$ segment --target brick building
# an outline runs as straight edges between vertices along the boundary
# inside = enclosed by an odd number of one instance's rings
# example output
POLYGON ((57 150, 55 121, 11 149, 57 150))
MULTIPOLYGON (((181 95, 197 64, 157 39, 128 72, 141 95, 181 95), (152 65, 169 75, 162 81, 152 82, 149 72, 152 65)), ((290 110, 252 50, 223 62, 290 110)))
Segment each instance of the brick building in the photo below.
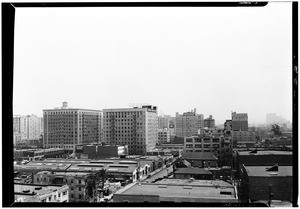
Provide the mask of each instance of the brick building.
POLYGON ((278 164, 271 166, 247 166, 243 165, 241 174, 242 178, 242 185, 247 199, 251 199, 251 202, 259 200, 277 200, 293 202, 293 191, 292 170, 292 166, 280 166, 278 164))

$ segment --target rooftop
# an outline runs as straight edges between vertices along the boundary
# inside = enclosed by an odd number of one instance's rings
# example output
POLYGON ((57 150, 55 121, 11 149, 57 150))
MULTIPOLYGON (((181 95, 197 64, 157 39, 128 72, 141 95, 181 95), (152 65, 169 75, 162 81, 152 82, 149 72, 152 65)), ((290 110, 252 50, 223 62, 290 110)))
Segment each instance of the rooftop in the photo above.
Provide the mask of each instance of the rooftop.
POLYGON ((238 201, 235 190, 234 186, 226 187, 217 186, 207 183, 206 185, 194 183, 186 183, 180 184, 172 182, 172 183, 168 182, 162 183, 154 183, 156 184, 148 183, 137 183, 133 186, 124 191, 124 190, 119 191, 115 194, 132 195, 148 195, 159 196, 161 201, 165 198, 174 198, 175 201, 179 201, 185 198, 192 199, 197 202, 201 202, 205 199, 213 201, 221 202, 232 201, 236 202, 238 201))
POLYGON ((203 186, 216 186, 229 188, 233 188, 233 186, 231 184, 221 180, 195 180, 191 181, 188 179, 163 179, 161 180, 156 182, 156 184, 171 184, 186 185, 203 186))
POLYGON ((245 168, 247 172, 248 176, 255 177, 275 177, 279 176, 281 177, 292 176, 292 166, 278 166, 278 171, 266 171, 273 166, 245 166, 245 168))
POLYGON ((30 184, 25 184, 15 183, 14 186, 14 193, 22 194, 30 196, 30 195, 32 196, 37 195, 41 195, 53 192, 59 189, 68 189, 68 187, 67 185, 61 186, 50 186, 46 185, 30 184))
POLYGON ((186 152, 188 153, 183 153, 183 155, 182 155, 184 158, 191 159, 208 160, 217 160, 217 156, 216 158, 213 153, 209 152, 186 152))
POLYGON ((275 150, 257 150, 257 153, 249 153, 252 151, 238 151, 238 154, 243 156, 254 155, 292 155, 292 151, 281 151, 277 150, 279 151, 275 150))
POLYGON ((193 168, 178 168, 178 170, 173 173, 177 174, 212 174, 211 172, 203 168, 191 167, 193 168))

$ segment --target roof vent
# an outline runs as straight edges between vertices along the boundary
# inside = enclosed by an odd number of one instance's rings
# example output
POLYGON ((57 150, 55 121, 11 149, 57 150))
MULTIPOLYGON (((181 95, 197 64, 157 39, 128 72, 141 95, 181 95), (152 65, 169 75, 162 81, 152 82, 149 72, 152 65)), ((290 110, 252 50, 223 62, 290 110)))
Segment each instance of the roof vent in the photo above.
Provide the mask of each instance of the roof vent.
POLYGON ((272 172, 268 174, 272 175, 278 175, 278 173, 274 172, 272 172))

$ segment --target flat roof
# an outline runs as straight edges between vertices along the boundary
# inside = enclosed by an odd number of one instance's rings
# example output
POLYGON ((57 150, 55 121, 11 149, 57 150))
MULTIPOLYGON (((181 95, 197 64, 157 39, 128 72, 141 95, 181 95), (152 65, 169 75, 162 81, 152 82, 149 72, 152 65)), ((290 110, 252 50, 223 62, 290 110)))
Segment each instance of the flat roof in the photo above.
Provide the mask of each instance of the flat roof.
POLYGON ((58 108, 56 109, 43 109, 43 111, 76 111, 80 110, 87 111, 92 111, 103 112, 100 110, 94 110, 90 109, 76 108, 68 108, 64 109, 62 108, 58 108))
POLYGON ((278 166, 278 171, 265 171, 268 169, 272 167, 273 166, 245 166, 245 168, 247 172, 248 176, 255 177, 278 177, 276 176, 283 177, 292 176, 293 174, 292 166, 278 166))
POLYGON ((14 191, 15 195, 17 193, 23 195, 21 194, 27 195, 32 194, 32 196, 35 195, 40 195, 50 193, 56 190, 61 189, 68 188, 68 186, 67 185, 59 186, 52 186, 32 184, 23 184, 15 183, 14 186, 14 191), (24 192, 25 191, 27 192, 24 192), (33 192, 35 193, 32 193, 33 192))
POLYGON ((128 190, 117 191, 116 194, 133 195, 153 195, 161 197, 159 198, 170 197, 175 199, 178 198, 187 198, 202 199, 200 198, 227 200, 233 200, 231 199, 237 200, 235 189, 234 187, 224 187, 208 186, 188 184, 182 185, 184 184, 163 184, 141 183, 136 183, 135 185, 127 189, 128 190), (227 192, 225 194, 220 192, 227 192))
POLYGON ((292 155, 292 151, 283 151, 277 150, 279 151, 275 150, 257 150, 257 153, 249 153, 254 150, 250 150, 248 151, 238 151, 238 154, 243 156, 254 155, 292 155))
POLYGON ((194 167, 192 168, 177 168, 179 169, 175 171, 174 174, 212 174, 211 172, 203 168, 194 167))
POLYGON ((191 181, 188 179, 163 179, 161 180, 156 182, 155 184, 178 184, 183 185, 206 186, 217 186, 229 188, 233 187, 234 186, 229 183, 221 180, 195 180, 191 181))
POLYGON ((218 160, 217 157, 215 157, 213 153, 209 152, 186 152, 188 153, 183 153, 182 156, 188 159, 192 159, 207 160, 218 160))

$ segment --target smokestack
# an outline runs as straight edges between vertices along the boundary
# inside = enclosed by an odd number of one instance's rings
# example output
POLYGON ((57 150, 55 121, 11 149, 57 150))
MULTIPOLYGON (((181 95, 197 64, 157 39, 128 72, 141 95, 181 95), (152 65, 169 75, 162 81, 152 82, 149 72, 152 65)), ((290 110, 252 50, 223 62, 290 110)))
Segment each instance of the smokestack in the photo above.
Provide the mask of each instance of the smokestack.
POLYGON ((196 113, 196 108, 194 108, 194 113, 196 113))

